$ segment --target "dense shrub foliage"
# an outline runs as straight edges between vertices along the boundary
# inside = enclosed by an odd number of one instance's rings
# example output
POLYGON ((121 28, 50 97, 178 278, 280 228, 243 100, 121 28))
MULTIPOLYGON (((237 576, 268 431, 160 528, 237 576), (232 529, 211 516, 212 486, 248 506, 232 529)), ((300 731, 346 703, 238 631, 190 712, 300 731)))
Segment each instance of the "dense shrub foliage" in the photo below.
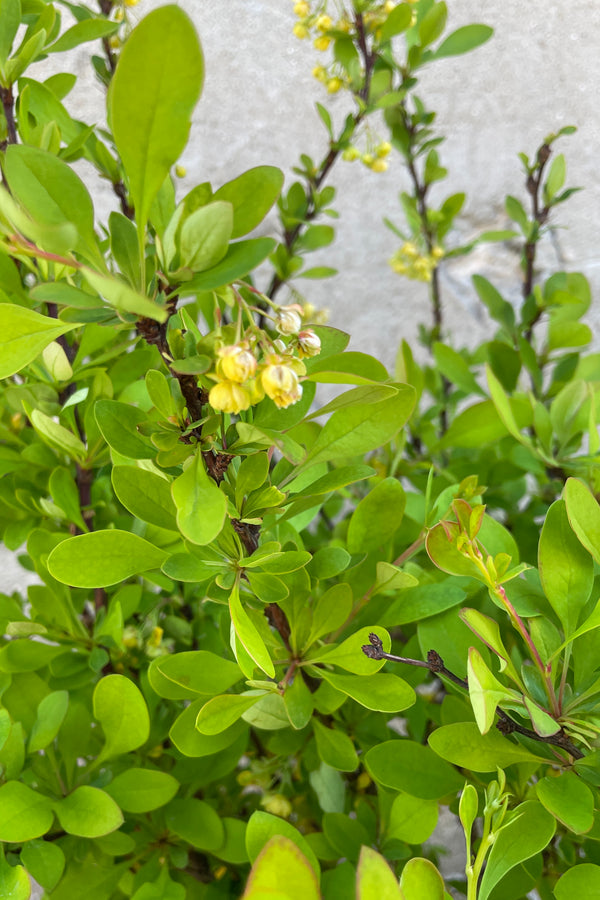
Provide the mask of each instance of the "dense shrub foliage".
POLYGON ((182 197, 174 181, 205 75, 201 45, 188 16, 177 6, 154 7, 131 29, 126 0, 100 0, 99 8, 41 0, 0 0, 0 165, 0 527, 4 545, 40 578, 23 596, 0 595, 0 897, 27 900, 32 877, 52 900, 216 900, 222 898, 426 900, 519 900, 535 888, 542 899, 597 896, 600 891, 600 826, 595 810, 600 779, 600 613, 597 566, 600 562, 599 354, 588 352, 590 287, 581 273, 561 271, 539 281, 535 254, 571 190, 556 142, 573 129, 549 135, 531 157, 521 155, 522 177, 505 203, 511 230, 482 233, 478 241, 512 241, 522 254, 522 304, 511 304, 481 275, 472 280, 494 335, 473 351, 447 342, 439 273, 449 258, 472 251, 452 230, 466 195, 443 196, 442 139, 418 87, 422 68, 480 47, 492 34, 482 23, 447 31, 445 2, 358 0, 290 3, 290 39, 313 40, 319 58, 313 74, 323 85, 323 159, 300 155, 292 184, 274 166, 257 166, 219 185, 200 183, 182 197), (310 279, 336 275, 330 266, 310 265, 310 253, 332 244, 335 195, 330 170, 341 159, 385 177, 389 158, 405 166, 411 188, 400 195, 393 270, 430 287, 418 353, 403 341, 392 375, 377 358, 347 348, 349 335, 327 325, 310 301, 310 279), (87 42, 99 52, 91 61, 106 90, 108 130, 69 115, 69 53, 87 42), (466 873, 445 885, 437 867, 440 848, 430 841, 442 805, 460 818, 466 842, 466 873), (84 158, 114 188, 115 210, 97 223, 89 191, 71 165, 84 158), (340 124, 327 109, 327 95, 347 90, 354 110, 340 124), (27 67, 57 53, 65 71, 37 81, 27 67), (274 238, 251 235, 275 204, 281 228, 274 238), (314 404, 317 384, 337 385, 325 406, 314 404), (75 24, 60 24, 66 6, 75 24))

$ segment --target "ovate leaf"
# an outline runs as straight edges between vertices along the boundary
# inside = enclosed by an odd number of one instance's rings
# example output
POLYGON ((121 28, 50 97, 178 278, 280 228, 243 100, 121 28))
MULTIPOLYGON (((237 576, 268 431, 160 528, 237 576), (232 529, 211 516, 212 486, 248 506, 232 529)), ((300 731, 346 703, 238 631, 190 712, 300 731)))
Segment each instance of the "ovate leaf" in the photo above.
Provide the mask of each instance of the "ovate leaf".
POLYGON ((5 378, 16 373, 33 361, 45 347, 58 337, 77 327, 77 323, 67 323, 41 315, 27 308, 6 303, 0 305, 0 378, 5 378))
POLYGON ((138 687, 128 677, 115 674, 106 676, 97 683, 93 696, 94 716, 102 726, 105 737, 105 744, 100 756, 104 759, 123 754, 138 748, 149 738, 150 721, 146 703, 138 687))
POLYGON ((116 584, 136 574, 160 568, 169 554, 132 533, 113 529, 94 532, 69 538, 57 545, 48 557, 47 566, 52 576, 62 583, 77 587, 91 588, 104 587, 116 584))

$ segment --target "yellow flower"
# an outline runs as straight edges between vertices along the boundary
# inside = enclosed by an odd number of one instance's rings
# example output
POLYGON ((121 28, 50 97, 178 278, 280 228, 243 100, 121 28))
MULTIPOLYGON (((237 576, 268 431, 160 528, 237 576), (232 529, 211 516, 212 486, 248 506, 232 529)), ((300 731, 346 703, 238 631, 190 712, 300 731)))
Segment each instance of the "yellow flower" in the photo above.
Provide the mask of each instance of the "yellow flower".
POLYGON ((444 250, 441 246, 437 245, 432 248, 431 255, 435 261, 442 259, 445 254, 444 250))
POLYGON ((300 23, 296 23, 293 28, 293 32, 296 37, 300 39, 304 39, 308 37, 309 33, 308 28, 304 24, 300 23))
POLYGON ((322 51, 326 51, 330 45, 331 41, 330 37, 324 36, 320 36, 314 40, 314 46, 316 50, 322 51))
POLYGON ((321 350, 321 343, 320 339, 316 333, 310 329, 306 329, 298 333, 298 354, 301 359, 308 357, 313 357, 319 354, 321 350))
POLYGON ((325 82, 327 79, 327 71, 324 66, 318 65, 313 68, 312 73, 313 77, 314 77, 321 82, 325 82))
POLYGON ((330 30, 333 24, 331 18, 327 15, 323 14, 318 16, 315 22, 316 28, 320 31, 325 31, 330 30))
POLYGON ((129 7, 133 7, 137 5, 139 2, 139 0, 124 0, 125 6, 129 7))
POLYGON ((251 401, 249 392, 238 383, 230 381, 221 381, 212 387, 209 393, 209 403, 215 411, 237 414, 241 411, 249 408, 251 401))
POLYGON ((178 178, 183 178, 187 174, 187 170, 186 169, 183 165, 179 164, 178 163, 175 167, 175 173, 178 178))
POLYGON ((300 0, 293 6, 293 12, 299 17, 304 18, 310 14, 310 7, 309 3, 304 0, 300 0))
POLYGON ((372 171, 380 173, 386 171, 388 168, 388 163, 384 159, 378 158, 373 161, 370 167, 372 171))
POLYGON ((385 141, 378 145, 376 149, 376 153, 377 157, 382 158, 386 157, 391 151, 392 147, 389 142, 385 141))
POLYGON ((114 35, 109 38, 109 45, 111 49, 116 50, 121 47, 121 39, 116 35, 114 35))
POLYGON ((292 811, 292 806, 289 800, 282 794, 265 795, 261 800, 261 805, 270 813, 285 819, 289 817, 292 811))
POLYGON ((332 94, 338 92, 343 86, 342 80, 338 77, 333 77, 327 81, 327 91, 332 94))
POLYGON ((220 348, 217 352, 219 359, 216 366, 217 374, 224 379, 241 384, 251 378, 255 373, 257 364, 254 356, 249 351, 244 349, 238 345, 227 345, 220 348))
POLYGON ((277 330, 280 334, 289 335, 296 334, 300 329, 302 324, 301 317, 302 308, 296 305, 291 306, 285 306, 280 308, 277 314, 275 326, 277 330))
POLYGON ((302 397, 302 388, 299 383, 296 373, 288 366, 277 364, 269 364, 262 372, 261 377, 262 385, 266 393, 275 403, 280 408, 285 408, 297 402, 302 397))

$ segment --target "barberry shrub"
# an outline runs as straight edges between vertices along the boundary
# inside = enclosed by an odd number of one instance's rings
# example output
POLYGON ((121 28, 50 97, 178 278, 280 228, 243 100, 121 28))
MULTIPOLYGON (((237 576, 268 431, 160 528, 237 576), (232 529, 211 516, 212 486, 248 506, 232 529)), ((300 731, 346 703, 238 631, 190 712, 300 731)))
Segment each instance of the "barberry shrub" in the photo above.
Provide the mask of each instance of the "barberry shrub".
POLYGON ((63 29, 60 6, 44 0, 2 0, 0 7, 1 166, 0 205, 0 526, 3 542, 39 580, 22 595, 0 595, 0 897, 27 900, 33 878, 51 900, 358 899, 517 900, 535 889, 542 898, 592 897, 600 892, 600 829, 596 811, 600 770, 598 569, 600 560, 599 355, 588 352, 590 288, 581 273, 559 271, 540 281, 535 256, 571 190, 556 142, 573 129, 549 135, 531 157, 521 154, 525 190, 505 200, 510 229, 483 233, 477 241, 512 241, 522 255, 522 304, 513 305, 482 275, 472 281, 496 333, 474 351, 456 348, 446 340, 439 268, 470 250, 452 229, 466 196, 454 193, 433 206, 430 188, 445 181, 435 115, 417 93, 422 68, 485 44, 492 30, 478 23, 447 33, 445 2, 297 2, 290 11, 290 33, 314 41, 324 96, 347 90, 353 107, 338 131, 324 102, 317 109, 326 132, 321 162, 302 154, 291 186, 273 166, 257 166, 217 186, 202 182, 181 198, 174 184, 205 74, 201 45, 187 14, 177 6, 155 7, 132 29, 126 1, 100 0, 100 9, 65 3, 76 23, 63 29), (298 276, 328 277, 331 266, 305 267, 307 255, 333 241, 331 169, 337 163, 359 161, 385 178, 404 164, 411 187, 399 196, 403 219, 391 268, 430 287, 418 355, 403 341, 393 374, 330 325, 299 290, 298 276), (73 119, 68 110, 70 51, 90 41, 102 49, 91 61, 107 92, 107 128, 73 119), (461 822, 467 865, 445 883, 438 868, 439 838, 431 842, 441 808, 461 822), (116 208, 97 225, 91 196, 72 164, 84 158, 113 187, 116 208), (39 81, 27 69, 51 54, 62 54, 65 71, 39 81), (251 235, 276 203, 281 229, 277 238, 251 235), (338 386, 324 405, 314 403, 317 384, 338 386))

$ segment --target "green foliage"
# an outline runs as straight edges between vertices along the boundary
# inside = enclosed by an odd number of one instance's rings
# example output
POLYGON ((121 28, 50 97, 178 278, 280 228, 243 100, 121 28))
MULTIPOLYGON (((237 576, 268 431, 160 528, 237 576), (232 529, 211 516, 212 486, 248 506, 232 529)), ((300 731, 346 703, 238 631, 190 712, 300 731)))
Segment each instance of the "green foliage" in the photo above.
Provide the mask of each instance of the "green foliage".
POLYGON ((434 114, 417 94, 421 69, 482 46, 492 29, 477 23, 446 32, 452 9, 439 0, 295 3, 295 34, 313 37, 326 62, 314 71, 329 93, 347 90, 351 110, 340 125, 322 103, 316 109, 326 134, 320 163, 301 153, 292 184, 273 166, 255 166, 215 187, 204 181, 180 197, 173 180, 204 80, 204 58, 190 18, 176 5, 154 8, 132 28, 124 4, 67 5, 76 22, 63 29, 60 4, 0 0, 0 442, 0 536, 40 580, 24 594, 0 595, 0 897, 27 900, 32 877, 52 900, 215 900, 221 898, 448 900, 431 837, 443 806, 460 820, 466 842, 466 871, 451 887, 467 898, 600 896, 596 813, 600 783, 600 606, 597 595, 600 558, 599 355, 588 352, 590 287, 581 273, 556 272, 539 282, 534 261, 557 205, 568 199, 565 156, 553 147, 571 128, 549 135, 531 159, 521 153, 528 202, 510 194, 504 206, 516 230, 490 231, 461 246, 454 224, 467 195, 431 192, 446 179, 434 114), (393 374, 367 353, 346 349, 350 336, 328 326, 310 303, 310 280, 335 275, 332 265, 306 266, 310 252, 333 257, 335 189, 325 182, 339 158, 384 174, 389 156, 405 166, 408 188, 399 197, 403 225, 385 222, 401 242, 390 263, 395 272, 430 286, 419 355, 403 342, 393 374), (510 240, 521 248, 522 304, 512 304, 481 274, 472 283, 496 333, 473 351, 446 342, 439 268, 478 243, 510 240), (67 70, 39 83, 28 67, 51 53, 66 54, 88 42, 100 42, 92 63, 107 96, 107 128, 74 120, 62 103, 76 80, 67 70), (89 190, 72 166, 81 159, 113 185, 117 208, 98 224, 89 190), (276 205, 280 238, 252 235, 276 205), (379 112, 388 138, 375 143, 365 121, 379 112), (334 386, 326 405, 314 404, 318 384, 334 386))

